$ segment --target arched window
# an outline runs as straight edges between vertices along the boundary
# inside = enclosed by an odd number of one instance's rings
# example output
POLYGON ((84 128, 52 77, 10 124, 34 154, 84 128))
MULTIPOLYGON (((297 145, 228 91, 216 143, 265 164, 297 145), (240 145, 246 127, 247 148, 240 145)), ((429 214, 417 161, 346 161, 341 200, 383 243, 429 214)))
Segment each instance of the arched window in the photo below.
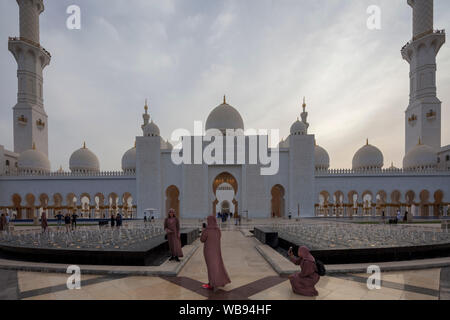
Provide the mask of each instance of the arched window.
POLYGON ((9 168, 10 164, 9 160, 6 160, 6 166, 8 166, 9 168))

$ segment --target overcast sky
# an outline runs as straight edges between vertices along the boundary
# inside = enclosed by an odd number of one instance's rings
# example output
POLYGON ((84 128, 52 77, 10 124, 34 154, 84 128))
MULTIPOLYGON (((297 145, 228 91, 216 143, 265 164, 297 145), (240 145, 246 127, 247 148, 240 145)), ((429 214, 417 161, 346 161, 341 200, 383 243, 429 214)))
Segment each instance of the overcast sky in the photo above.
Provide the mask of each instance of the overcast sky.
MULTIPOLYGON (((409 87, 409 65, 401 59, 400 48, 411 38, 412 30, 411 8, 402 0, 150 0, 45 0, 46 10, 41 16, 41 45, 52 53, 52 62, 44 73, 45 108, 49 116, 49 155, 54 171, 61 165, 67 170, 70 155, 86 141, 87 146, 99 156, 102 170, 119 170, 123 153, 133 146, 136 136, 141 134, 142 115, 145 98, 149 98, 150 114, 159 127, 164 138, 169 138, 173 130, 180 128, 192 129, 195 120, 205 121, 210 111, 221 103, 223 95, 242 115, 246 128, 279 128, 282 137, 287 137, 291 125, 300 114, 302 96, 307 97, 311 133, 316 135, 317 143, 329 151, 332 168, 349 168, 354 153, 365 144, 366 138, 383 151, 387 167, 392 162, 400 167, 404 154, 404 113, 408 103, 409 87), (82 12, 82 30, 66 29, 66 8, 72 4, 80 5, 82 12), (382 12, 382 30, 368 30, 366 26, 368 5, 380 5, 382 12)), ((13 144, 12 108, 15 104, 17 91, 16 62, 7 49, 7 37, 19 35, 18 8, 15 0, 2 0, 0 4, 0 143, 12 150, 13 144)), ((438 56, 438 96, 442 102, 442 145, 450 144, 450 48, 446 43, 438 56)), ((435 28, 450 28, 450 0, 435 0, 435 28)))

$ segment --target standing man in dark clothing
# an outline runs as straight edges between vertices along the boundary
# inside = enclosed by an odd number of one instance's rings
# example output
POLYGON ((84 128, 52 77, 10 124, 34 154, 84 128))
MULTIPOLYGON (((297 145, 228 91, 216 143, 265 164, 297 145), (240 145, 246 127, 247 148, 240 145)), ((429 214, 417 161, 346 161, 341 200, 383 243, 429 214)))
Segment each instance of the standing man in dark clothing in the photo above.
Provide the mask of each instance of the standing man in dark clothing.
POLYGON ((111 215, 111 220, 110 218, 111 224, 111 228, 114 228, 115 226, 116 218, 113 212, 111 215))
POLYGON ((120 213, 118 213, 116 218, 116 222, 117 228, 120 228, 122 225, 122 217, 120 213))
POLYGON ((57 226, 59 229, 62 225, 62 220, 64 216, 62 215, 61 211, 58 211, 58 214, 56 215, 57 221, 57 226))
POLYGON ((76 229, 77 227, 77 220, 78 216, 75 210, 74 209, 72 216, 72 230, 76 229))
POLYGON ((68 212, 66 212, 66 214, 64 218, 66 230, 67 233, 70 232, 70 228, 71 218, 68 212))

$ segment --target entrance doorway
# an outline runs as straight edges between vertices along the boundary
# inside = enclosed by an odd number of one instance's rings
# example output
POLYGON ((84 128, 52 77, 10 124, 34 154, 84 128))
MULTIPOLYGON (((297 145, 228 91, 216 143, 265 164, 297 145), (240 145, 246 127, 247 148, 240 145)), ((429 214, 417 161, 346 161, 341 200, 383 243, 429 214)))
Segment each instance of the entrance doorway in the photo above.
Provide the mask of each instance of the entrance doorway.
POLYGON ((271 217, 274 218, 283 218, 285 215, 285 198, 284 200, 285 192, 284 187, 280 185, 276 185, 272 188, 271 193, 272 197, 271 204, 271 217))
POLYGON ((166 200, 165 204, 166 210, 165 209, 166 216, 167 216, 170 209, 174 209, 177 218, 180 218, 180 203, 179 198, 180 194, 179 190, 176 186, 172 185, 167 188, 166 193, 166 200))
POLYGON ((212 215, 216 216, 218 212, 225 213, 234 214, 238 213, 238 202, 236 198, 238 190, 238 186, 237 181, 234 176, 227 172, 223 172, 216 177, 213 182, 213 193, 215 199, 212 204, 212 215), (228 212, 224 211, 228 209, 228 212))

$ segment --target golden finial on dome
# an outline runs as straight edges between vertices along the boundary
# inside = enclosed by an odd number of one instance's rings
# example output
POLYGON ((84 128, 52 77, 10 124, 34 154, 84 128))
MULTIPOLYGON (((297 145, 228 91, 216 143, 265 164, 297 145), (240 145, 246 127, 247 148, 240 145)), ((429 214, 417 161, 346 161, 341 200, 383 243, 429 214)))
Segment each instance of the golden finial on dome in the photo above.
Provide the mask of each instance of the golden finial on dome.
POLYGON ((83 142, 83 149, 86 149, 86 142, 83 142))
POLYGON ((226 99, 226 95, 224 95, 223 102, 223 104, 227 104, 226 99))
POLYGON ((303 97, 303 103, 302 107, 305 108, 306 108, 307 104, 306 106, 306 99, 307 98, 303 97))
POLYGON ((144 108, 146 113, 148 113, 148 99, 145 99, 145 104, 144 108))
POLYGON ((369 144, 369 139, 367 137, 366 142, 367 147, 369 144))

